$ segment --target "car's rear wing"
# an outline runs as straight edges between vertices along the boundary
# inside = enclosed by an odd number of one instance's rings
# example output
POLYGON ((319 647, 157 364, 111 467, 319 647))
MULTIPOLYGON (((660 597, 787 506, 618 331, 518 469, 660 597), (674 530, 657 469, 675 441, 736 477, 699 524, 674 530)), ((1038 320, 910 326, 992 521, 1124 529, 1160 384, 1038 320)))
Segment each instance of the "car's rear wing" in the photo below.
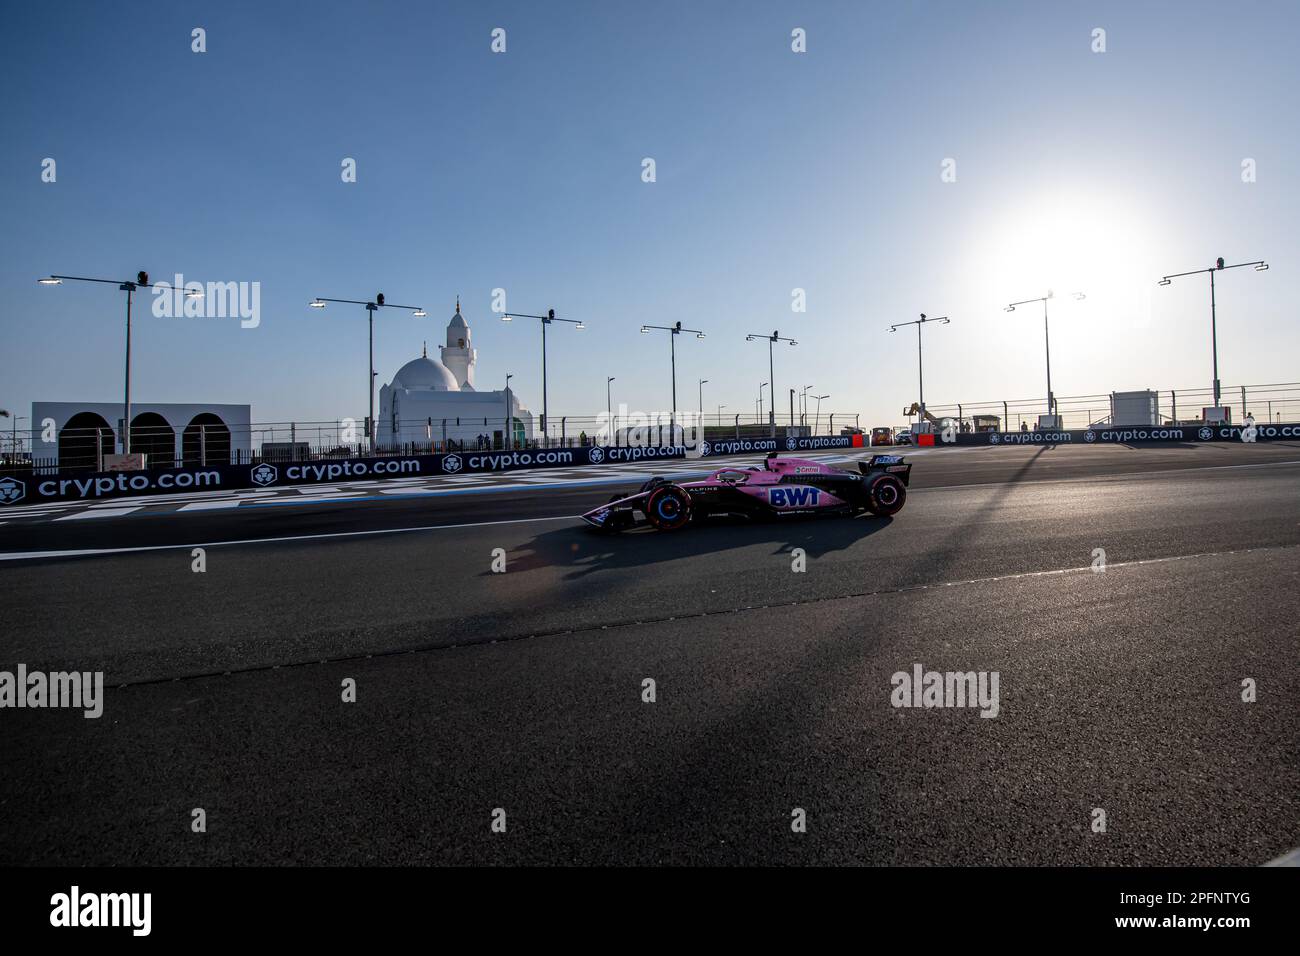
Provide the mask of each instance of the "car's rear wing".
POLYGON ((864 475, 883 473, 895 474, 905 485, 909 484, 912 464, 905 461, 904 456, 894 455, 873 455, 868 461, 858 461, 859 471, 864 475))

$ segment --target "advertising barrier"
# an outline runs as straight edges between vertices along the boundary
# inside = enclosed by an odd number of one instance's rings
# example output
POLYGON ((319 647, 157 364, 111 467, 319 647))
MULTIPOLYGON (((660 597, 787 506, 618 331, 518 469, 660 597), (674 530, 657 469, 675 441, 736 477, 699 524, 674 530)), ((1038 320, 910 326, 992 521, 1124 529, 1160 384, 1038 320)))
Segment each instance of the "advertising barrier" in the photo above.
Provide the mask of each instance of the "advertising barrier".
POLYGON ((617 464, 756 453, 831 450, 862 446, 862 435, 845 436, 701 441, 697 448, 641 446, 624 447, 586 446, 567 448, 514 450, 472 450, 456 453, 402 457, 358 458, 160 469, 125 472, 95 472, 73 471, 0 477, 0 508, 22 504, 98 500, 184 493, 231 491, 347 481, 421 477, 559 467, 595 467, 617 464))
MULTIPOLYGON (((70 471, 0 477, 0 509, 24 504, 97 500, 184 493, 234 491, 331 482, 499 472, 554 467, 596 467, 619 464, 777 452, 821 451, 862 447, 863 435, 701 441, 696 449, 683 446, 586 446, 567 448, 515 450, 474 450, 456 453, 402 457, 360 458, 107 472, 70 471)), ((963 433, 950 431, 918 436, 919 443, 927 447, 1160 443, 1250 442, 1300 439, 1300 423, 1256 425, 1128 426, 1073 430, 963 433)))
POLYGON ((1300 439, 1300 424, 1256 423, 1251 425, 1116 426, 1074 430, 953 433, 935 432, 926 444, 938 447, 945 445, 967 445, 990 446, 1002 445, 1115 444, 1176 442, 1189 443, 1221 442, 1225 441, 1248 442, 1300 439))

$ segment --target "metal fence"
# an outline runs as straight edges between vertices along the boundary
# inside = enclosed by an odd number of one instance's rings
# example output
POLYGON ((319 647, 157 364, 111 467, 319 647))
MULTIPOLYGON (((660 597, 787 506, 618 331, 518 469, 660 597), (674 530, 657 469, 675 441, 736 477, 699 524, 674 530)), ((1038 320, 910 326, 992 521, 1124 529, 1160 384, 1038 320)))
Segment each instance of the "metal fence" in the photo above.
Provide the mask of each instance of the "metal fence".
MULTIPOLYGON (((552 416, 546 427, 526 427, 520 419, 501 417, 405 420, 395 423, 403 442, 375 442, 365 436, 361 418, 331 421, 257 423, 250 426, 200 425, 177 430, 165 425, 137 425, 131 429, 132 452, 144 453, 150 468, 351 458, 365 456, 406 456, 454 451, 572 447, 591 444, 667 446, 681 442, 681 429, 701 426, 704 440, 777 436, 830 436, 864 428, 859 412, 771 413, 770 409, 737 414, 682 412, 675 418, 667 412, 640 413, 621 410, 614 415, 552 416)), ((0 432, 0 475, 74 469, 102 470, 105 456, 118 451, 114 429, 64 429, 56 434, 11 429, 0 432)), ((927 405, 927 413, 937 419, 954 418, 962 430, 1033 428, 1047 409, 1046 398, 927 405)), ((1248 413, 1261 422, 1300 421, 1300 382, 1226 387, 1222 398, 1243 421, 1248 413)), ((1211 389, 1156 390, 1156 424, 1199 424, 1202 408, 1214 405, 1211 389)), ((1112 425, 1112 394, 1056 396, 1055 408, 1064 428, 1112 425)))
MULTIPOLYGON (((217 464, 254 464, 353 458, 367 456, 408 456, 458 451, 573 447, 593 444, 666 446, 680 443, 684 429, 699 427, 704 440, 799 435, 833 435, 858 426, 858 414, 832 413, 804 416, 712 415, 631 412, 623 416, 554 416, 546 429, 525 429, 519 420, 502 417, 405 420, 394 423, 406 440, 395 442, 372 442, 356 421, 256 423, 249 426, 203 425, 178 430, 166 425, 137 425, 131 429, 131 452, 145 454, 147 468, 194 467, 217 464)), ((51 473, 57 470, 104 470, 105 458, 121 450, 113 428, 65 428, 55 433, 12 429, 0 434, 0 474, 51 473)))
MULTIPOLYGON (((1034 428, 1040 415, 1048 414, 1046 397, 1036 399, 969 402, 927 406, 927 412, 936 418, 952 418, 969 428, 986 427, 995 419, 1002 430, 1020 430, 1022 426, 1034 428)), ((1300 421, 1300 382, 1223 387, 1220 401, 1243 420, 1250 414, 1259 422, 1300 421)), ((1201 423, 1202 409, 1215 405, 1212 388, 1153 390, 1156 395, 1155 421, 1147 424, 1172 425, 1201 423)), ((1055 396, 1055 413, 1062 417, 1061 427, 1078 429, 1112 424, 1112 393, 1076 396, 1055 396)))

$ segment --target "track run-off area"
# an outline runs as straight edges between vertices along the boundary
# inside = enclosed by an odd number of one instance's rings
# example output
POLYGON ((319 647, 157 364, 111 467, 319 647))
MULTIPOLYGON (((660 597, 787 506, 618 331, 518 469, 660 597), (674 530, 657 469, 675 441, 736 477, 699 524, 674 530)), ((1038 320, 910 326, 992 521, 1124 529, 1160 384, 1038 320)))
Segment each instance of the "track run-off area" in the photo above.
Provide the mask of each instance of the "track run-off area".
POLYGON ((495 481, 425 483, 402 490, 387 481, 236 499, 135 502, 0 513, 0 669, 104 671, 104 713, 5 710, 4 863, 488 863, 1259 864, 1300 843, 1300 442, 1259 444, 917 449, 907 505, 896 517, 705 524, 674 533, 594 534, 576 516, 652 475, 697 473, 725 463, 640 465, 588 475, 512 474, 495 481), (923 669, 999 674, 999 712, 893 707, 891 676, 923 669), (490 831, 494 808, 509 815, 506 834, 490 831), (206 811, 207 833, 190 831, 192 809, 206 811), (792 809, 806 811, 807 833, 791 832, 792 809), (1092 830, 1095 810, 1105 810, 1106 832, 1092 830))

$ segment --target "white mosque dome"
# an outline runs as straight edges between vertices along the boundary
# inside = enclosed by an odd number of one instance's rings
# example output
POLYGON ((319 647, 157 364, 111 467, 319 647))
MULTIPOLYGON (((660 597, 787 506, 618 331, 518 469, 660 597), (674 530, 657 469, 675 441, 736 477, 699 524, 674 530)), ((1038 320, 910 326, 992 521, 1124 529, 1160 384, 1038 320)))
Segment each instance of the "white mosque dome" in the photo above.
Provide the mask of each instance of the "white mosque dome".
POLYGON ((401 367, 395 375, 391 384, 394 389, 449 391, 459 391, 459 385, 453 373, 442 363, 423 356, 412 360, 401 367))

